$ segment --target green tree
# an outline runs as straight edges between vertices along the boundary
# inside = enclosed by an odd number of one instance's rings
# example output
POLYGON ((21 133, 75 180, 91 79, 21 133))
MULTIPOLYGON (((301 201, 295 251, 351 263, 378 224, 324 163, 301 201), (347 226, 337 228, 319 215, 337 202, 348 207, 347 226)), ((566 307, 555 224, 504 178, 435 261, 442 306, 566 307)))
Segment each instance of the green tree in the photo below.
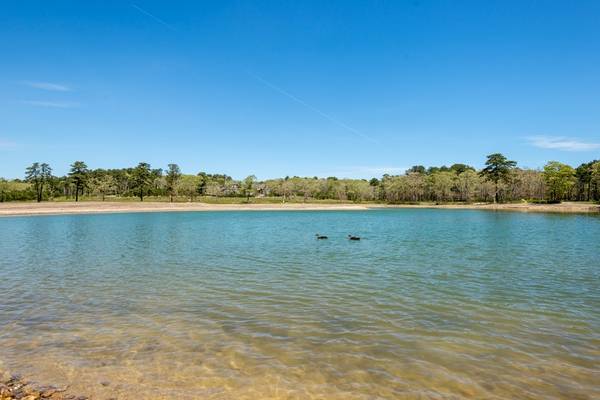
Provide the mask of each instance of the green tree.
POLYGON ((512 182, 516 187, 513 188, 513 194, 514 198, 523 199, 543 199, 545 196, 545 186, 543 176, 541 171, 536 170, 516 168, 514 172, 516 177, 512 182))
POLYGON ((543 176, 547 187, 549 199, 552 201, 560 201, 569 196, 571 189, 576 185, 575 171, 571 166, 555 161, 549 161, 544 167, 543 176))
POLYGON ((254 187, 256 180, 256 176, 252 175, 250 175, 244 179, 242 186, 242 191, 246 198, 246 201, 249 202, 250 196, 254 195, 253 194, 254 187))
POLYGON ((454 163, 449 169, 454 172, 458 175, 466 171, 474 171, 476 170, 472 167, 468 165, 460 163, 454 163))
POLYGON ((283 197, 283 203, 293 195, 293 182, 288 178, 290 177, 286 177, 286 179, 280 180, 280 190, 283 197))
POLYGON ((587 163, 583 163, 576 168, 576 176, 578 183, 578 200, 590 200, 592 197, 592 190, 594 185, 592 179, 593 165, 598 161, 594 160, 587 163))
POLYGON ((379 186, 379 182, 380 183, 378 179, 374 177, 369 180, 369 185, 374 187, 379 186))
POLYGON ((355 202, 368 201, 373 199, 374 195, 374 190, 367 180, 359 180, 353 179, 348 186, 348 196, 351 200, 355 202))
POLYGON ((198 191, 200 195, 205 195, 206 193, 207 186, 210 182, 210 178, 207 173, 200 171, 197 175, 199 178, 198 191))
POLYGON ((34 162, 31 166, 27 167, 25 173, 25 180, 30 183, 33 187, 36 194, 36 198, 37 202, 41 202, 41 191, 43 187, 42 183, 40 166, 39 162, 34 162))
POLYGON ((4 202, 7 196, 7 194, 9 190, 9 185, 7 180, 3 178, 0 178, 0 202, 4 202))
POLYGON ((170 202, 173 202, 173 198, 176 192, 178 182, 181 178, 181 172, 179 166, 176 164, 168 164, 168 168, 166 176, 166 181, 167 191, 170 197, 170 202))
MULTIPOLYGON (((408 176, 396 176, 385 175, 382 180, 380 187, 382 190, 381 194, 385 200, 392 203, 396 203, 408 200, 413 200, 409 198, 410 196, 410 191, 408 183, 408 176)), ((412 176, 419 173, 411 173, 409 176, 412 176)))
POLYGON ((104 175, 94 178, 93 181, 94 188, 96 192, 100 193, 103 202, 105 200, 105 196, 109 193, 115 191, 117 187, 117 183, 114 177, 108 174, 104 174, 104 175))
POLYGON ((499 194, 499 183, 501 182, 508 183, 510 179, 512 171, 516 166, 517 162, 509 160, 503 155, 499 153, 495 153, 487 156, 486 167, 479 173, 483 178, 494 183, 495 187, 494 201, 498 203, 500 199, 499 194))
POLYGON ((83 190, 87 181, 89 170, 86 164, 82 161, 75 161, 71 166, 70 172, 68 174, 75 186, 75 201, 77 202, 79 197, 79 193, 83 194, 83 190))
POLYGON ((470 169, 466 169, 463 173, 458 174, 455 180, 455 187, 459 194, 461 201, 470 202, 474 196, 476 189, 480 183, 480 178, 474 170, 470 169))
POLYGON ((406 171, 406 174, 413 173, 417 173, 424 174, 426 173, 426 169, 424 166, 420 165, 416 165, 414 166, 413 166, 406 171))
POLYGON ((419 172, 410 172, 404 177, 405 185, 404 187, 406 192, 403 196, 405 200, 416 202, 422 200, 423 196, 424 196, 427 182, 426 181, 426 174, 419 172))
POLYGON ((52 174, 52 169, 49 164, 45 163, 40 164, 40 169, 42 181, 42 187, 41 189, 43 193, 43 189, 46 184, 49 184, 53 177, 52 174))
POLYGON ((31 183, 33 187, 36 194, 36 198, 37 202, 41 202, 43 198, 43 192, 45 184, 52 178, 52 169, 47 163, 43 163, 35 162, 31 166, 26 168, 25 178, 27 182, 31 183))
POLYGON ((63 178, 52 176, 50 172, 48 179, 47 180, 47 192, 51 198, 53 198, 58 195, 59 197, 62 193, 60 189, 61 189, 61 180, 65 178, 63 178))
POLYGON ((182 175, 178 180, 175 190, 179 193, 188 197, 192 203, 199 192, 199 188, 202 178, 203 177, 191 175, 182 175))
POLYGON ((430 175, 430 180, 429 180, 431 192, 436 201, 448 201, 452 199, 452 190, 454 183, 455 174, 451 172, 447 171, 438 171, 430 175))
POLYGON ((592 193, 594 199, 596 200, 600 200, 600 161, 598 161, 591 165, 591 182, 594 186, 594 190, 592 193))
POLYGON ((140 162, 132 171, 132 178, 134 189, 138 190, 138 196, 140 197, 140 201, 143 201, 145 193, 146 193, 153 181, 154 176, 153 176, 150 164, 144 162, 140 162))

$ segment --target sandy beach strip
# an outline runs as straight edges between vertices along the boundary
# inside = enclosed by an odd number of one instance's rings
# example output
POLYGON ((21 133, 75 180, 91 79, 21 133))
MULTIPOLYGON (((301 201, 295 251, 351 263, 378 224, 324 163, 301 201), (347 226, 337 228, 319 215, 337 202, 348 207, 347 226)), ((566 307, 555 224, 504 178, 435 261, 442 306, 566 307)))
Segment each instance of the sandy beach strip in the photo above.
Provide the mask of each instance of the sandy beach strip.
POLYGON ((205 211, 276 211, 303 210, 307 211, 322 210, 367 210, 368 206, 357 204, 331 204, 297 203, 273 204, 212 204, 196 202, 190 203, 146 202, 116 202, 84 201, 82 202, 44 202, 38 203, 26 202, 0 203, 0 216, 54 215, 71 214, 122 213, 143 212, 187 212, 192 211, 196 212, 205 211))
POLYGON ((467 209, 498 211, 544 212, 571 213, 600 213, 600 205, 585 203, 567 202, 559 204, 532 204, 528 203, 508 204, 449 204, 441 205, 429 204, 407 205, 347 204, 290 203, 280 204, 212 204, 196 202, 192 203, 142 202, 116 202, 85 201, 81 202, 48 202, 36 203, 28 202, 0 203, 0 216, 23 216, 46 215, 79 214, 123 213, 142 212, 231 211, 318 211, 322 210, 341 211, 399 208, 467 209))
POLYGON ((371 206, 371 208, 422 208, 445 209, 454 209, 458 210, 462 209, 475 210, 502 211, 532 212, 555 213, 600 213, 600 205, 587 202, 565 202, 558 204, 542 204, 524 203, 510 203, 500 204, 484 203, 462 204, 446 204, 438 205, 434 204, 396 205, 391 205, 371 206))

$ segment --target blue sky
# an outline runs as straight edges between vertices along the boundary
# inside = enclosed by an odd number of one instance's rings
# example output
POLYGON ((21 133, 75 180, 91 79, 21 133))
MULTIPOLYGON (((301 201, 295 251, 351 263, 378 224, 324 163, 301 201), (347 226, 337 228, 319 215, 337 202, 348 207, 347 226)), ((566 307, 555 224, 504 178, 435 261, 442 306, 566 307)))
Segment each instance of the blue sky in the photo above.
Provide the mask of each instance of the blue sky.
POLYGON ((0 17, 0 177, 22 177, 24 168, 34 161, 49 161, 57 174, 64 174, 73 160, 84 160, 92 169, 131 166, 142 160, 163 168, 176 161, 186 173, 217 172, 240 178, 252 173, 263 179, 287 175, 367 177, 400 172, 413 164, 436 165, 464 162, 480 167, 489 153, 502 152, 523 166, 540 167, 549 159, 575 164, 600 157, 600 2, 596 1, 254 1, 170 2, 148 1, 10 1, 3 2, 0 17))

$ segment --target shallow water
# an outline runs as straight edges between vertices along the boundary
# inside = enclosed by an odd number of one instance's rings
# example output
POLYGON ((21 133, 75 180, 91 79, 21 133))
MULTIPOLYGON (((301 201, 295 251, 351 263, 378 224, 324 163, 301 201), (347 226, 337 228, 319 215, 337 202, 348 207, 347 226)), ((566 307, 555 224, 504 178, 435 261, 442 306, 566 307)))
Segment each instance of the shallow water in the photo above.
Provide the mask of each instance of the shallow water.
POLYGON ((335 212, 220 212, 125 214, 0 218, 0 366, 44 383, 69 384, 73 391, 100 399, 115 397, 121 399, 399 399, 485 398, 490 399, 591 399, 600 397, 600 218, 592 216, 503 213, 462 210, 403 210, 335 212), (363 240, 353 243, 344 238, 349 233, 361 235, 363 240), (314 233, 328 234, 329 240, 317 241, 314 233))

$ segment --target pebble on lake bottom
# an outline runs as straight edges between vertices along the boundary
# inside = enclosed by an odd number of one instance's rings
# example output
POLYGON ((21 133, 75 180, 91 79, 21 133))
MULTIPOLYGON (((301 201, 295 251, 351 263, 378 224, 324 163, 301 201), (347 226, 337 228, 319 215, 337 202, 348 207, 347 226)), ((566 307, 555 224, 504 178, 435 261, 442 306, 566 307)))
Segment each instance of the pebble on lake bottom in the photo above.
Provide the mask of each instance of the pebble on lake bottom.
POLYGON ((78 396, 66 393, 67 388, 59 388, 52 386, 35 386, 25 380, 19 376, 0 372, 0 400, 42 400, 46 399, 51 400, 87 400, 88 398, 84 396, 78 396))

